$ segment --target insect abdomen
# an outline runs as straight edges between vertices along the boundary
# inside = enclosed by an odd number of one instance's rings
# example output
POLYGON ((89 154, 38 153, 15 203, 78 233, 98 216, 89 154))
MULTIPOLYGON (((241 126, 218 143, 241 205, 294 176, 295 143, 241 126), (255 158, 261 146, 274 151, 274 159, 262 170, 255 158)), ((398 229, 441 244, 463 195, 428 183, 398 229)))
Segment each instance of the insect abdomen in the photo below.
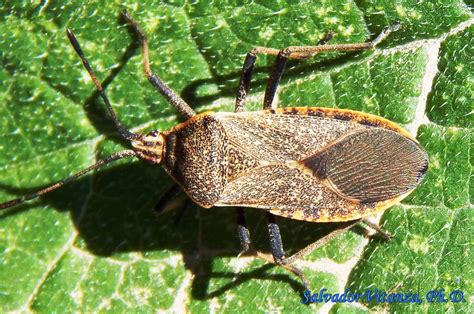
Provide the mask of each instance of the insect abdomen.
POLYGON ((177 182, 184 190, 193 201, 204 207, 211 207, 218 201, 227 181, 227 153, 228 145, 224 130, 221 124, 214 118, 213 114, 201 114, 190 119, 184 123, 177 126, 168 132, 164 133, 166 140, 165 147, 165 155, 163 165, 165 169, 177 182))

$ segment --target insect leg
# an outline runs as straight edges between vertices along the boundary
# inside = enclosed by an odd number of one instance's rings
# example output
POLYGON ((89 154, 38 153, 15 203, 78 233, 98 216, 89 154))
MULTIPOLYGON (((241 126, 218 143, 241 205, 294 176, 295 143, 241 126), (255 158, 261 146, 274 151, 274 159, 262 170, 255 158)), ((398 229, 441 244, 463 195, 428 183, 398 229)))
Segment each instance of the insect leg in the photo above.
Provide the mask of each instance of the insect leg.
POLYGON ((282 260, 284 259, 284 254, 283 245, 278 225, 276 223, 275 216, 268 212, 266 212, 267 220, 267 224, 268 230, 271 249, 272 254, 274 259, 274 263, 278 264, 278 265, 282 264, 282 260))
POLYGON ((270 76, 268 80, 265 92, 264 101, 264 109, 275 109, 276 105, 273 105, 273 100, 276 93, 277 88, 279 84, 285 67, 289 57, 285 50, 281 50, 276 57, 274 65, 270 76))
MULTIPOLYGON (((293 55, 287 51, 288 48, 277 51, 275 62, 266 87, 264 99, 264 109, 276 109, 276 105, 273 104, 273 100, 276 93, 277 88, 281 79, 284 69, 289 58, 305 59, 310 56, 305 55, 301 55, 301 56, 297 54, 293 55)), ((319 47, 325 45, 333 37, 334 33, 329 31, 324 38, 320 40, 317 46, 314 47, 319 47)), ((271 54, 275 53, 274 49, 265 48, 265 52, 262 51, 262 53, 267 53, 271 54)))
MULTIPOLYGON (((258 47, 260 48, 255 48, 248 52, 245 59, 239 84, 237 91, 236 96, 235 112, 239 112, 243 111, 245 103, 246 98, 250 87, 250 83, 258 53, 268 54, 267 50, 272 52, 274 51, 279 52, 279 50, 268 48, 258 47)), ((333 37, 333 33, 329 32, 319 43, 319 45, 323 45, 333 37)))
POLYGON ((281 238, 280 231, 273 214, 266 212, 267 218, 267 225, 269 234, 271 250, 273 259, 266 254, 262 253, 258 251, 255 252, 256 256, 282 267, 292 272, 301 279, 306 290, 309 286, 309 285, 307 280, 301 270, 294 266, 289 263, 284 263, 285 260, 283 246, 281 238))
MULTIPOLYGON (((245 100, 248 93, 249 88, 253 70, 256 59, 256 55, 251 52, 249 52, 246 56, 243 67, 240 81, 236 96, 236 101, 235 108, 234 112, 240 112, 244 111, 245 100)), ((241 252, 239 256, 249 251, 251 246, 250 233, 247 227, 246 219, 245 214, 245 209, 241 207, 236 207, 235 210, 236 210, 237 230, 241 248, 241 252)))
MULTIPOLYGON (((250 87, 250 83, 258 53, 265 54, 272 54, 272 52, 279 52, 279 50, 268 48, 259 47, 253 49, 247 53, 244 63, 240 80, 236 95, 235 112, 239 112, 243 111, 245 105, 245 101, 250 87)), ((333 33, 329 32, 318 44, 323 45, 333 37, 333 33)))
POLYGON ((343 44, 325 45, 325 43, 333 36, 330 33, 327 40, 323 39, 321 44, 314 46, 290 46, 281 50, 269 48, 260 48, 259 52, 272 55, 276 55, 276 58, 273 69, 268 81, 265 93, 264 102, 264 108, 268 109, 272 108, 272 103, 283 72, 288 59, 306 59, 313 56, 318 53, 323 52, 346 51, 354 51, 370 49, 374 47, 386 38, 390 33, 399 29, 400 24, 396 24, 387 28, 372 41, 364 43, 343 44))
POLYGON ((132 27, 137 34, 141 42, 143 55, 144 69, 145 74, 149 81, 162 96, 166 98, 168 102, 172 104, 180 114, 184 116, 187 119, 195 115, 194 111, 183 99, 170 88, 156 75, 152 71, 150 66, 149 57, 149 51, 147 39, 145 34, 135 21, 131 17, 128 12, 124 12, 123 15, 127 21, 132 27))
POLYGON ((316 249, 324 245, 331 240, 340 234, 351 228, 362 220, 359 219, 357 220, 351 221, 343 224, 337 229, 328 234, 322 238, 317 240, 291 256, 287 258, 282 259, 281 262, 283 265, 290 264, 314 251, 316 249))
POLYGON ((362 223, 369 227, 373 229, 382 237, 387 240, 390 240, 392 237, 392 235, 388 232, 384 230, 378 225, 374 223, 373 223, 366 219, 362 219, 362 223))
POLYGON ((292 272, 301 279, 306 289, 309 287, 308 283, 302 271, 293 265, 290 265, 297 260, 307 255, 316 249, 322 246, 335 237, 349 229, 361 221, 360 219, 342 224, 341 227, 337 229, 320 239, 319 239, 286 259, 284 256, 283 245, 282 246, 281 236, 273 214, 267 212, 268 228, 270 240, 272 255, 271 257, 267 254, 256 251, 254 253, 257 257, 261 258, 269 262, 274 263, 292 272))
POLYGON ((241 252, 240 255, 248 251, 249 251, 251 244, 249 231, 247 227, 244 208, 240 207, 236 207, 237 225, 237 230, 239 238, 241 248, 241 252))
POLYGON ((315 55, 316 54, 322 52, 347 51, 356 51, 370 49, 374 47, 387 38, 389 34, 400 29, 401 25, 400 22, 387 27, 373 40, 369 42, 359 43, 325 45, 325 43, 331 39, 333 35, 332 31, 315 46, 290 46, 280 50, 280 49, 261 47, 255 47, 256 53, 260 53, 277 56, 281 52, 286 50, 290 59, 305 59, 315 55))
POLYGON ((301 270, 294 266, 289 264, 276 264, 272 256, 268 254, 263 253, 259 251, 254 251, 253 254, 257 257, 262 259, 268 262, 269 263, 275 264, 293 273, 301 279, 306 290, 309 290, 309 283, 301 270))
POLYGON ((249 91, 250 83, 255 62, 257 57, 255 49, 248 53, 247 54, 244 63, 238 89, 236 95, 235 112, 240 112, 244 110, 245 101, 249 91))
POLYGON ((179 193, 180 193, 181 189, 178 184, 174 184, 164 193, 166 194, 162 195, 158 202, 155 206, 153 210, 154 212, 157 216, 169 210, 168 208, 172 200, 173 201, 176 197, 179 193))

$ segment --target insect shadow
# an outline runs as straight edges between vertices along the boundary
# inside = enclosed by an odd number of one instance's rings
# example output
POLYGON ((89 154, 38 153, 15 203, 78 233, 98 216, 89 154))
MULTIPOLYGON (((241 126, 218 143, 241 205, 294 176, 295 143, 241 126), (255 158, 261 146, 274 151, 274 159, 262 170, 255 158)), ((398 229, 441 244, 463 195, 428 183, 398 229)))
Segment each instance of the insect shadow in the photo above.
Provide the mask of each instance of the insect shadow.
MULTIPOLYGON (((195 80, 183 88, 181 95, 186 102, 198 106, 203 105, 223 97, 234 97, 238 83, 238 79, 240 79, 241 72, 237 71, 229 74, 214 74, 213 79, 203 79, 195 80), (216 93, 204 96, 198 96, 197 91, 203 86, 208 84, 216 84, 219 89, 216 93)), ((328 57, 331 53, 325 54, 324 59, 313 58, 309 61, 302 62, 298 60, 290 60, 287 65, 284 75, 281 80, 282 85, 289 83, 297 77, 308 77, 308 75, 321 71, 340 66, 346 63, 348 59, 353 61, 365 57, 363 55, 371 52, 347 52, 343 55, 336 56, 334 52, 332 57, 328 57)), ((264 66, 256 66, 253 71, 254 75, 252 82, 252 92, 264 92, 268 78, 268 74, 271 70, 271 66, 266 65, 264 66)), ((289 104, 281 104, 284 106, 289 104)))
MULTIPOLYGON (((236 258, 240 250, 239 242, 236 237, 235 214, 233 208, 221 208, 203 209, 191 203, 185 202, 178 209, 156 217, 151 210, 162 193, 172 182, 161 168, 140 162, 133 162, 129 164, 117 165, 86 176, 75 181, 59 190, 43 196, 39 202, 55 209, 67 208, 80 237, 84 240, 88 252, 97 256, 110 257, 121 253, 138 252, 144 255, 177 252, 182 255, 185 267, 194 274, 191 291, 193 298, 200 300, 213 298, 255 279, 267 280, 287 283, 295 292, 299 293, 304 290, 300 280, 285 272, 269 272, 275 265, 262 262, 262 266, 249 266, 237 272, 213 270, 222 267, 216 261, 223 258, 236 258), (176 222, 177 215, 182 217, 176 222), (211 287, 220 286, 210 291, 211 287)), ((337 225, 310 223, 281 218, 279 223, 285 242, 286 252, 290 254, 298 251, 306 245, 330 232, 337 225)), ((269 251, 265 220, 262 209, 247 209, 249 226, 255 246, 264 251, 269 251)), ((2 213, 0 219, 37 206, 37 202, 25 204, 2 213)), ((0 189, 17 194, 25 194, 45 187, 38 186, 27 189, 14 188, 0 185, 0 189)), ((352 229, 359 233, 363 229, 352 229)))
MULTIPOLYGON (((241 74, 241 68, 239 64, 234 72, 226 74, 213 73, 213 77, 208 79, 197 79, 192 81, 182 89, 180 96, 189 104, 193 107, 199 107, 208 104, 213 101, 225 97, 234 97, 241 74), (214 84, 219 87, 215 93, 204 96, 198 96, 200 88, 210 84, 214 84)), ((290 60, 287 65, 282 81, 283 84, 290 82, 297 77, 305 77, 315 72, 343 65, 349 60, 353 62, 364 57, 368 53, 373 52, 356 52, 334 53, 326 53, 320 57, 317 56, 303 62, 296 60, 290 60)), ((112 120, 106 111, 100 99, 100 91, 94 90, 84 103, 83 108, 89 120, 98 133, 107 136, 107 138, 123 145, 129 143, 121 137, 117 136, 110 136, 117 133, 112 120)), ((127 30, 132 39, 126 50, 119 59, 116 67, 114 67, 103 81, 102 84, 105 90, 109 86, 133 56, 139 54, 140 46, 136 32, 127 26, 127 30)), ((254 75, 252 82, 252 92, 260 92, 264 91, 268 78, 268 74, 271 70, 272 65, 257 65, 253 71, 254 75)), ((127 22, 120 16, 118 22, 122 25, 126 25, 127 22)), ((147 103, 146 106, 151 107, 157 106, 155 102, 151 103, 147 103)), ((160 99, 161 96, 157 94, 155 100, 160 99)), ((172 110, 170 106, 166 106, 167 110, 172 110)), ((145 82, 146 78, 142 76, 142 80, 145 82)), ((241 58, 235 55, 236 60, 241 58)), ((67 94, 71 91, 62 91, 67 94)), ((61 89, 61 86, 54 87, 61 89)), ((153 88, 147 84, 148 88, 153 88)))

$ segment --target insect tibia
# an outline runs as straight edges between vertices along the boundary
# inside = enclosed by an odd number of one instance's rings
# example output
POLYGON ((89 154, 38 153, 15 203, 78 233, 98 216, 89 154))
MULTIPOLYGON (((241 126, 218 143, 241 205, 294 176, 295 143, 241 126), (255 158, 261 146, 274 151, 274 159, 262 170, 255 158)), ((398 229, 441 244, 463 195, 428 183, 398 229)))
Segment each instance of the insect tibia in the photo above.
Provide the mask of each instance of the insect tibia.
POLYGON ((131 142, 132 146, 136 152, 137 157, 150 162, 157 164, 161 163, 164 151, 164 146, 165 140, 164 135, 156 131, 152 131, 138 139, 131 142))

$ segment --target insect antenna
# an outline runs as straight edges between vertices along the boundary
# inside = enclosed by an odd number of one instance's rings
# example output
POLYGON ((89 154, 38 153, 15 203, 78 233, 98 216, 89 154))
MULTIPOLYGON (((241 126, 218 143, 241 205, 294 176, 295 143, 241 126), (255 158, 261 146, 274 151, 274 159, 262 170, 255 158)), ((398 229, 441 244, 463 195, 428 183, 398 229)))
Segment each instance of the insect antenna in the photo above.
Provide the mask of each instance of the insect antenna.
POLYGON ((88 72, 96 87, 105 103, 110 114, 119 132, 125 139, 130 140, 135 140, 140 138, 140 135, 134 133, 125 128, 119 121, 101 84, 97 78, 82 50, 75 36, 71 30, 67 28, 67 34, 68 38, 77 54, 81 59, 84 66, 88 72))
POLYGON ((0 204, 0 210, 4 209, 21 204, 27 201, 38 197, 45 194, 53 191, 72 181, 89 172, 99 168, 107 164, 120 159, 136 156, 136 152, 132 150, 125 150, 113 154, 104 159, 103 159, 71 176, 61 180, 45 188, 35 192, 13 200, 5 202, 0 204))

